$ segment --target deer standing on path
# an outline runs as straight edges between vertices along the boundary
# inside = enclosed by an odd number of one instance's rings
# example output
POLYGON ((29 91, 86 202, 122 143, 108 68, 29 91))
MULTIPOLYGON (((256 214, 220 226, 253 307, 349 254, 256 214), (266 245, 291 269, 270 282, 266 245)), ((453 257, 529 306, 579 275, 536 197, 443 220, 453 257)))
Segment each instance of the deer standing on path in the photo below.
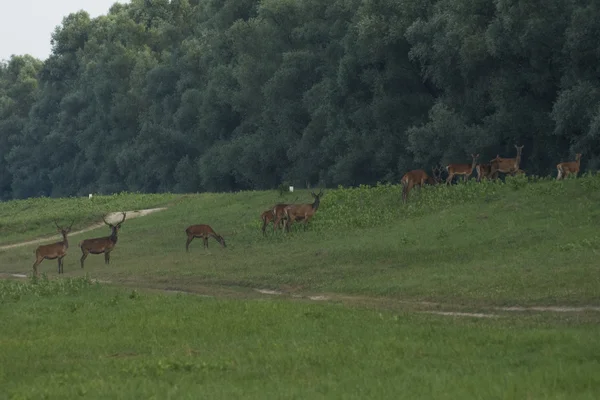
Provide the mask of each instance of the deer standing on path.
POLYGON ((565 178, 573 173, 576 178, 580 170, 580 162, 582 154, 577 152, 575 161, 559 163, 556 167, 558 172, 557 181, 565 178))
POLYGON ((80 261, 81 268, 84 268, 84 262, 89 254, 100 254, 104 253, 105 259, 105 264, 109 264, 110 260, 110 254, 116 245, 118 238, 118 232, 126 217, 126 213, 122 211, 122 220, 116 224, 108 223, 104 217, 102 217, 104 223, 111 228, 111 235, 106 237, 86 239, 79 242, 79 247, 81 248, 82 254, 80 261))
POLYGON ((58 273, 63 274, 63 259, 66 255, 69 246, 68 242, 67 235, 71 230, 74 220, 68 228, 60 227, 55 220, 54 222, 58 230, 62 235, 64 241, 46 245, 41 245, 35 250, 36 260, 33 265, 34 276, 38 277, 38 265, 45 259, 58 259, 58 273))
POLYGON ((197 225, 192 225, 186 228, 187 239, 186 244, 186 252, 190 251, 189 250, 189 245, 194 238, 202 238, 204 243, 204 247, 208 249, 208 238, 212 237, 220 243, 222 247, 226 247, 226 244, 224 238, 215 232, 209 225, 203 224, 199 224, 197 225))

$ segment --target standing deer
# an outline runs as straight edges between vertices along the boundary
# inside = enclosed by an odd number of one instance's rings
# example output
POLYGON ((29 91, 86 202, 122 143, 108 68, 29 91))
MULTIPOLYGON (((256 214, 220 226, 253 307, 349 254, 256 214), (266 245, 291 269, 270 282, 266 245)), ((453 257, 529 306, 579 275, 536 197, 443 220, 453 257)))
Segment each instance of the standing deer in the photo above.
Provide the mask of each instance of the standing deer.
POLYGON ((322 189, 318 194, 311 192, 311 194, 315 201, 311 204, 291 204, 284 208, 285 222, 285 228, 288 233, 293 222, 298 221, 303 221, 305 230, 307 229, 307 225, 310 220, 314 215, 318 209, 320 204, 320 199, 323 195, 322 189))
POLYGON ((496 159, 490 160, 491 166, 491 170, 490 174, 493 179, 496 179, 498 175, 498 171, 506 174, 510 174, 514 176, 516 172, 520 169, 521 153, 524 146, 520 146, 514 145, 517 150, 517 154, 515 158, 502 158, 497 156, 496 159))
POLYGON ((189 246, 194 238, 202 238, 204 243, 204 247, 208 249, 208 238, 212 237, 220 243, 222 247, 226 247, 226 244, 224 238, 215 232, 209 225, 203 224, 198 225, 192 225, 186 228, 187 239, 186 244, 186 252, 190 251, 189 250, 189 246))
MULTIPOLYGON (((270 210, 273 218, 274 222, 273 232, 275 232, 277 228, 285 225, 285 213, 284 211, 286 207, 290 205, 291 204, 280 203, 278 204, 277 204, 270 210)), ((263 227, 263 231, 264 233, 264 229, 263 227)))
POLYGON ((38 276, 38 265, 45 259, 58 259, 58 273, 63 274, 63 259, 66 255, 69 246, 68 242, 67 235, 71 230, 74 220, 68 228, 60 227, 55 220, 54 222, 58 230, 62 235, 64 241, 46 245, 41 245, 35 250, 36 260, 33 265, 33 271, 35 276, 38 276))
POLYGON ((556 167, 558 172, 557 176, 557 180, 561 180, 573 173, 576 178, 580 170, 580 162, 582 154, 577 152, 576 157, 576 161, 567 162, 559 163, 556 167))
POLYGON ((119 230, 126 217, 126 213, 122 212, 123 217, 121 221, 114 225, 106 221, 106 219, 102 216, 103 222, 111 228, 111 235, 106 237, 86 239, 79 242, 79 247, 81 248, 82 254, 80 261, 81 268, 84 268, 84 262, 89 254, 100 254, 104 253, 105 264, 109 264, 110 260, 110 255, 117 243, 119 230))
POLYGON ((418 169, 407 172, 401 179, 402 189, 402 196, 403 202, 407 202, 408 195, 412 188, 416 186, 422 187, 426 183, 433 185, 436 184, 436 180, 440 176, 435 174, 437 170, 439 175, 439 169, 433 169, 435 179, 431 177, 422 169, 418 169))
POLYGON ((448 173, 448 177, 446 180, 446 184, 450 184, 454 176, 458 175, 462 175, 464 181, 467 181, 470 175, 472 174, 476 164, 477 159, 479 156, 479 154, 475 155, 471 153, 472 161, 471 165, 467 164, 449 164, 445 167, 448 173))
MULTIPOLYGON (((264 211, 260 216, 263 223, 262 227, 262 231, 263 235, 266 235, 266 228, 269 223, 274 222, 275 218, 274 214, 273 209, 271 209, 264 211)), ((277 226, 280 228, 282 227, 284 222, 283 218, 280 218, 278 222, 280 226, 277 226)), ((283 207, 280 212, 283 213, 283 207)), ((274 226, 274 230, 278 228, 274 226)), ((287 204, 283 205, 287 207, 287 204)))
POLYGON ((479 164, 476 166, 477 178, 476 182, 481 182, 482 179, 489 179, 491 176, 491 164, 479 164))

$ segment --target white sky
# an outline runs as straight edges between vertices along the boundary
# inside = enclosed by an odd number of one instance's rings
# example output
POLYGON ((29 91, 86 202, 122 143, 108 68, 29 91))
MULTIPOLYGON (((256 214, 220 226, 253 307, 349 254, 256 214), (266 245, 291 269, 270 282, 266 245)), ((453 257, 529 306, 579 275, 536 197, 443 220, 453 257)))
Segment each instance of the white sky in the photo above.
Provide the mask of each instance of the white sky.
POLYGON ((129 0, 0 0, 0 60, 8 60, 12 54, 19 55, 28 54, 43 60, 49 56, 51 49, 51 35, 56 26, 61 24, 63 17, 82 9, 88 12, 92 18, 107 13, 113 3, 129 3, 129 0))

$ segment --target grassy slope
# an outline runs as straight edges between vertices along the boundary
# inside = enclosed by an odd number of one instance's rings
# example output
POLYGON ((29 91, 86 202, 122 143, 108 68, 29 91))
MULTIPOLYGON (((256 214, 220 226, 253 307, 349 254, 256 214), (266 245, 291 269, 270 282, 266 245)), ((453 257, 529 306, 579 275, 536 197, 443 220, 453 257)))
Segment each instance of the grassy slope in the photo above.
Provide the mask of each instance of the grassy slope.
MULTIPOLYGON (((171 196, 169 210, 125 222, 110 266, 104 266, 102 256, 90 256, 83 271, 78 266, 79 250, 73 245, 65 262, 65 277, 84 275, 142 287, 168 287, 210 292, 224 289, 246 301, 204 298, 184 295, 160 295, 106 287, 77 287, 77 281, 62 279, 31 286, 0 281, 0 321, 11 321, 0 330, 0 385, 7 396, 18 398, 61 398, 82 395, 93 398, 233 398, 593 398, 600 388, 598 376, 598 313, 503 315, 496 319, 451 318, 414 313, 397 300, 431 300, 477 307, 508 304, 599 304, 597 254, 600 244, 597 234, 600 178, 590 177, 564 183, 511 181, 508 185, 474 184, 426 189, 413 195, 410 206, 399 205, 399 187, 327 191, 311 230, 262 238, 257 215, 280 198, 273 192, 171 196), (400 304, 393 312, 361 307, 256 299, 243 290, 255 287, 307 292, 338 292, 367 298, 377 296, 390 304, 400 304), (207 253, 198 239, 186 255, 184 228, 191 223, 208 223, 228 238, 225 250, 212 240, 207 253)), ((35 245, 0 252, 0 272, 30 273, 35 245)), ((74 207, 39 207, 10 220, 0 203, 1 218, 13 224, 61 215, 74 207)), ((156 206, 166 199, 127 195, 118 201, 156 206)), ((40 226, 1 238, 0 245, 39 234, 40 226)), ((41 269, 56 278, 56 261, 43 261, 41 269)), ((108 233, 106 228, 71 238, 71 242, 108 233)), ((308 200, 308 193, 299 193, 300 200, 308 200)))
MULTIPOLYGON (((260 233, 259 213, 281 199, 273 192, 190 195, 180 198, 165 211, 125 222, 121 231, 119 242, 108 267, 104 265, 102 256, 89 256, 84 271, 79 268, 80 251, 75 244, 83 238, 109 234, 108 228, 73 237, 71 250, 65 261, 65 276, 75 276, 87 273, 102 279, 146 286, 192 289, 206 286, 247 287, 384 296, 390 298, 437 301, 476 305, 543 304, 600 304, 599 269, 596 259, 600 243, 597 228, 599 219, 600 177, 586 177, 576 181, 524 183, 518 180, 509 185, 475 184, 427 189, 413 195, 411 206, 400 206, 397 187, 327 191, 310 231, 298 230, 288 237, 280 234, 263 238, 260 233), (201 240, 192 241, 190 254, 184 252, 185 227, 192 223, 208 223, 227 238, 228 247, 223 249, 211 239, 209 252, 203 249, 201 240)), ((30 273, 35 245, 0 252, 0 272, 30 273)), ((56 261, 43 261, 40 270, 56 276, 56 261)), ((288 200, 309 200, 308 193, 288 195, 288 200)))
MULTIPOLYGON (((519 319, 509 317, 497 320, 455 319, 422 314, 378 312, 322 304, 265 300, 238 301, 182 295, 151 295, 93 286, 74 290, 68 289, 59 296, 49 288, 43 297, 25 295, 0 307, 0 320, 12 322, 0 329, 0 381, 5 396, 17 398, 168 398, 188 399, 205 398, 357 398, 453 399, 462 398, 594 398, 600 388, 600 379, 597 374, 600 345, 597 339, 600 329, 597 323, 533 316, 519 319)), ((0 290, 12 290, 0 281, 0 290)))

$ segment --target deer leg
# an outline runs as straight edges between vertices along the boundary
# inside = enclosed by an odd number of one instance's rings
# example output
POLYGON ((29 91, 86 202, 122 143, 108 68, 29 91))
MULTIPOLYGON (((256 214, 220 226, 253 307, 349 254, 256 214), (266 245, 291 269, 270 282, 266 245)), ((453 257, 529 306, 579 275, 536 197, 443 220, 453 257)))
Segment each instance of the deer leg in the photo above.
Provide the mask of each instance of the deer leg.
POLYGON ((263 236, 266 236, 266 232, 265 232, 267 224, 267 223, 266 219, 263 219, 262 232, 263 236))
POLYGON ((204 247, 208 249, 209 245, 208 247, 208 237, 203 237, 204 245, 204 247))
POLYGON ((58 264, 58 274, 61 274, 61 264, 62 258, 60 257, 59 256, 57 260, 58 264))
POLYGON ((189 246, 192 241, 194 238, 194 236, 188 236, 186 243, 186 252, 189 252, 189 246))
POLYGON ((110 262, 110 251, 105 251, 104 256, 105 260, 105 264, 109 264, 110 262))
POLYGON ((35 276, 39 276, 38 270, 38 266, 41 262, 43 259, 44 258, 40 259, 41 258, 37 257, 35 263, 34 261, 33 268, 34 274, 35 276))
POLYGON ((449 175, 446 181, 447 186, 449 183, 450 185, 454 176, 454 174, 453 173, 449 173, 449 175))
POLYGON ((83 269, 84 267, 84 262, 87 257, 89 253, 87 250, 83 250, 82 248, 82 253, 83 253, 80 259, 81 268, 83 269))

